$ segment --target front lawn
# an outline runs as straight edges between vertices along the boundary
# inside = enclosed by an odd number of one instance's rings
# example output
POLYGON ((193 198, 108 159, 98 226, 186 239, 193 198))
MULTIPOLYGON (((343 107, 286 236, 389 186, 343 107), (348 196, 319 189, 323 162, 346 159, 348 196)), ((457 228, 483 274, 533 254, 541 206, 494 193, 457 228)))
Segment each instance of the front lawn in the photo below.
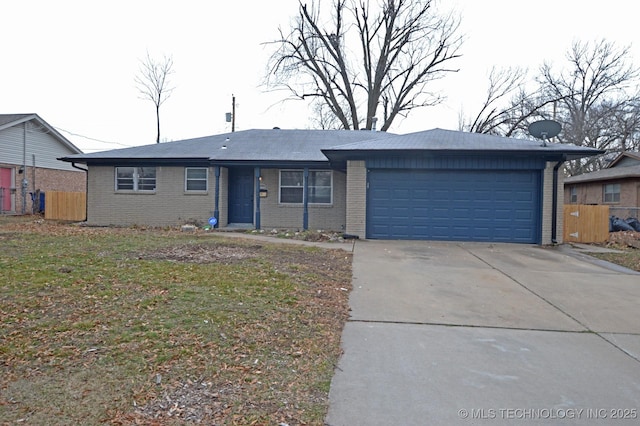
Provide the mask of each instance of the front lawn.
POLYGON ((0 417, 2 424, 71 424, 162 425, 166 424, 275 425, 280 423, 322 425, 327 408, 329 386, 340 352, 340 335, 348 314, 348 293, 351 287, 351 253, 339 249, 331 250, 227 238, 205 232, 183 233, 176 230, 89 228, 31 220, 0 223, 0 417))

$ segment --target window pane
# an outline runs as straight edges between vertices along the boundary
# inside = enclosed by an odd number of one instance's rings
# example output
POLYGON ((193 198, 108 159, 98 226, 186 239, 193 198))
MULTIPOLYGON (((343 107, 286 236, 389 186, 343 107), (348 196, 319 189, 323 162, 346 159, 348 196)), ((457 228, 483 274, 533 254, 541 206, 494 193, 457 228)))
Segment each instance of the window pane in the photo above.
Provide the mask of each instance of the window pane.
POLYGON ((302 203, 303 199, 303 188, 301 187, 299 188, 281 188, 280 199, 280 203, 302 203))
POLYGON ((206 191, 207 189, 207 181, 205 180, 188 180, 186 189, 190 191, 206 191))
POLYGON ((134 167, 116 167, 117 180, 116 189, 119 190, 134 190, 134 167))
POLYGON ((604 187, 604 202, 609 202, 613 203, 621 201, 620 200, 620 184, 606 184, 604 187))
POLYGON ((156 177, 156 168, 154 167, 140 167, 142 168, 138 168, 140 178, 151 179, 155 179, 156 177))
POLYGON ((207 169, 203 168, 188 168, 187 171, 187 179, 206 179, 207 177, 207 169))
POLYGON ((143 191, 151 191, 155 190, 155 179, 151 180, 139 180, 138 185, 138 190, 143 191))
POLYGON ((331 171, 311 171, 309 175, 309 186, 331 186, 331 171))
POLYGON ((313 188, 309 187, 309 194, 308 203, 324 203, 326 204, 331 203, 331 187, 317 187, 313 188))
POLYGON ((186 168, 186 191, 207 191, 207 168, 186 168))
POLYGON ((302 187, 303 183, 303 172, 299 171, 281 171, 281 186, 297 186, 302 187))
POLYGON ((118 179, 118 183, 117 188, 119 190, 133 190, 134 188, 134 184, 133 179, 118 179))
POLYGON ((308 203, 316 203, 331 204, 331 190, 332 176, 331 171, 310 171, 309 176, 309 192, 308 203))
POLYGON ((152 191, 156 189, 156 167, 142 167, 138 169, 138 190, 143 191, 152 191))

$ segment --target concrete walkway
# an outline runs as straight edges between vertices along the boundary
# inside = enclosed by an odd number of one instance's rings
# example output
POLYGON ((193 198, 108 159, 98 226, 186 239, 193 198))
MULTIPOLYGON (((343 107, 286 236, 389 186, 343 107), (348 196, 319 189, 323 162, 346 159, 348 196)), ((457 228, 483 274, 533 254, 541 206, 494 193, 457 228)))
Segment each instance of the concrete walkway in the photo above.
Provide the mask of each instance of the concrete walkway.
POLYGON ((545 248, 537 246, 500 244, 375 241, 361 241, 356 244, 350 321, 346 324, 342 338, 344 352, 331 385, 329 412, 325 423, 331 426, 497 424, 639 424, 640 417, 640 274, 587 261, 566 248, 545 248))

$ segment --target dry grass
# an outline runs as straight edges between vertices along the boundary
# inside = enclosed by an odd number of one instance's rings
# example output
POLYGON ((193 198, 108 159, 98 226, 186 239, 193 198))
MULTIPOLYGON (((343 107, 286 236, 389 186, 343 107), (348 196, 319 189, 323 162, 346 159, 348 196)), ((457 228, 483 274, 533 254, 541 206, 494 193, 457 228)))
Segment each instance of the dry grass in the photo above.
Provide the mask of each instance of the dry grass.
POLYGON ((593 256, 606 261, 640 272, 640 232, 634 232, 626 231, 624 232, 612 232, 609 236, 609 240, 605 245, 620 252, 621 253, 592 253, 593 256))
POLYGON ((351 256, 348 252, 224 238, 204 233, 187 234, 172 230, 94 229, 36 221, 0 221, 0 424, 145 424, 157 425, 170 424, 271 425, 279 423, 321 425, 326 414, 329 384, 340 353, 340 334, 348 313, 348 294, 351 278, 351 256))

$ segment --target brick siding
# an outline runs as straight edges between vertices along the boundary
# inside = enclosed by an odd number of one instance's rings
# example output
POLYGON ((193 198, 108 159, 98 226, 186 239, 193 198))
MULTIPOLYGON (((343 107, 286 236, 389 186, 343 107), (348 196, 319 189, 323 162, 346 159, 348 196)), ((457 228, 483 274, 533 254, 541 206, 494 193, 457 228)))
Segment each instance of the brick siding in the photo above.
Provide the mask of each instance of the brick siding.
POLYGON ((356 235, 362 238, 366 238, 366 197, 367 171, 365 161, 347 161, 347 183, 346 212, 346 233, 356 235))
MULTIPOLYGON (((543 185, 542 218, 542 227, 541 244, 548 245, 552 243, 553 184, 553 170, 556 164, 555 162, 548 162, 543 173, 543 185)), ((562 168, 558 172, 557 202, 556 217, 556 242, 560 244, 563 242, 563 210, 564 200, 563 179, 562 168)))
POLYGON ((25 174, 18 173, 21 166, 0 164, 0 167, 7 168, 12 168, 14 171, 15 188, 14 203, 14 212, 19 214, 22 213, 23 202, 22 191, 22 180, 26 177, 28 184, 26 198, 26 214, 33 213, 33 205, 30 193, 34 192, 34 182, 35 180, 35 190, 43 192, 52 191, 77 192, 86 192, 86 184, 87 180, 86 173, 82 171, 70 171, 36 167, 34 180, 34 168, 27 165, 25 174))

